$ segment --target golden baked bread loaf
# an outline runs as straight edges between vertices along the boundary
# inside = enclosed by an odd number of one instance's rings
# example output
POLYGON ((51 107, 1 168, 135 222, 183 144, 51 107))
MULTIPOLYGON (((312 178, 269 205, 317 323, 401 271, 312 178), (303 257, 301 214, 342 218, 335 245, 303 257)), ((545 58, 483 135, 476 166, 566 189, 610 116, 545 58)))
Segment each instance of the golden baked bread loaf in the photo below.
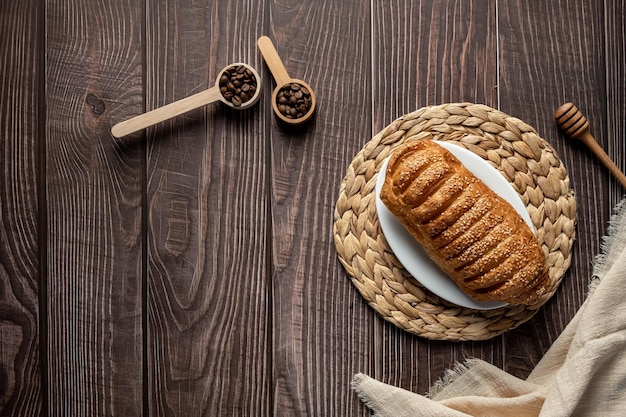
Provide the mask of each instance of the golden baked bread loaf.
POLYGON ((421 244, 427 253, 443 271, 453 279, 467 295, 478 301, 496 300, 513 304, 532 304, 544 292, 548 280, 544 253, 532 231, 513 207, 475 176, 450 152, 432 140, 414 140, 406 142, 395 150, 390 158, 380 196, 386 206, 421 244))

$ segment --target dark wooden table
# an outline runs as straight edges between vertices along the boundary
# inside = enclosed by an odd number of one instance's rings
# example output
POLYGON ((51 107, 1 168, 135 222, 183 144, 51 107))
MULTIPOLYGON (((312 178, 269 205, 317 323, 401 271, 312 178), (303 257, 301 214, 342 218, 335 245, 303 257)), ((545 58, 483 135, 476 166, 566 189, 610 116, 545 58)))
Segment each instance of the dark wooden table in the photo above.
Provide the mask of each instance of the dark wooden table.
POLYGON ((346 1, 310 2, 150 0, 40 1, 2 1, 0 16, 0 416, 129 416, 264 415, 365 416, 369 413, 349 388, 354 373, 364 372, 383 381, 424 394, 449 366, 467 357, 479 357, 524 378, 565 327, 585 298, 588 281, 614 206, 624 191, 585 147, 566 138, 555 126, 551 115, 562 102, 574 101, 590 120, 592 133, 622 170, 626 164, 626 71, 624 1, 346 1), (463 101, 483 103, 526 121, 557 149, 569 172, 577 198, 578 224, 572 264, 555 296, 526 324, 485 342, 434 342, 397 329, 368 307, 337 259, 332 232, 333 214, 340 183, 352 158, 371 137, 396 118, 424 106, 463 101), (239 60, 261 71, 265 93, 258 105, 242 113, 213 104, 119 141, 109 131, 115 123, 209 87, 222 67, 239 60), (272 37, 290 75, 307 81, 317 92, 318 110, 312 123, 298 131, 283 128, 271 113, 270 92, 275 86, 256 46, 258 36, 272 37))

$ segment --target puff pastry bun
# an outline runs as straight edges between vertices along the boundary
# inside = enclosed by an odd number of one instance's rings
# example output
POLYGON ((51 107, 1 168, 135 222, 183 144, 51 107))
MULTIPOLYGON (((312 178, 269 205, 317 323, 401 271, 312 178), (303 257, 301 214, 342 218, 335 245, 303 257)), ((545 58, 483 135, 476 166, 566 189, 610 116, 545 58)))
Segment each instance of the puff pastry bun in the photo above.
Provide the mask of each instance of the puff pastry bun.
POLYGON ((496 300, 513 304, 532 304, 545 290, 548 280, 544 253, 533 232, 510 204, 494 192, 472 173, 450 152, 431 140, 410 140, 399 146, 390 157, 380 197, 386 206, 421 244, 427 253, 460 287, 466 294, 478 301, 496 300))

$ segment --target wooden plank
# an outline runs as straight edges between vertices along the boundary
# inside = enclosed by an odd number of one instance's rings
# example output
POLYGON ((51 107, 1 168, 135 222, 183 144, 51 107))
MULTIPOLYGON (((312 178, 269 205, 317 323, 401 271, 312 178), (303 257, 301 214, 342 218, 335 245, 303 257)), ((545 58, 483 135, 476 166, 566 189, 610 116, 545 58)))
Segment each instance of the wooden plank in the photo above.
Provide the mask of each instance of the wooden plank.
MULTIPOLYGON (((149 415, 269 415, 271 405, 269 285, 268 206, 269 159, 264 120, 259 114, 271 110, 262 104, 241 112, 216 103, 149 129, 147 134, 148 146, 148 359, 149 415)), ((260 70, 261 62, 255 43, 264 25, 264 5, 262 1, 201 2, 181 0, 168 2, 151 2, 148 6, 146 104, 148 110, 200 91, 214 84, 220 70, 231 63, 243 61, 260 70)))
POLYGON ((46 94, 46 195, 49 230, 47 238, 47 262, 48 344, 43 352, 48 358, 48 395, 47 414, 52 415, 141 415, 143 406, 142 339, 142 196, 143 147, 135 143, 117 142, 109 132, 113 121, 120 121, 139 109, 133 97, 140 97, 142 89, 141 69, 142 9, 138 1, 114 0, 105 2, 78 2, 46 1, 46 63, 45 72, 46 94))
POLYGON ((572 263, 558 291, 533 319, 516 331, 505 336, 506 352, 506 370, 521 377, 526 376, 571 319, 584 299, 591 274, 592 262, 591 255, 599 253, 601 240, 614 201, 609 201, 607 172, 583 145, 566 137, 558 131, 553 118, 554 111, 563 103, 572 101, 587 115, 599 139, 605 136, 605 92, 604 77, 605 69, 603 9, 583 1, 569 2, 542 2, 506 1, 499 3, 499 30, 500 59, 499 89, 501 109, 527 122, 555 147, 568 170, 576 195, 578 212, 577 235, 572 263))
POLYGON ((39 231, 38 184, 39 168, 38 151, 39 81, 37 75, 42 56, 39 52, 40 39, 40 3, 33 1, 19 2, 3 2, 0 6, 0 60, 3 68, 0 82, 0 171, 0 258, 0 415, 40 416, 42 408, 42 367, 39 352, 42 341, 40 336, 39 275, 40 268, 38 235, 39 231))
POLYGON ((373 22, 372 51, 374 62, 373 87, 374 101, 374 129, 376 133, 397 117, 425 106, 454 102, 470 101, 497 107, 496 70, 496 23, 495 2, 433 1, 405 2, 373 2, 373 22))
MULTIPOLYGON (((406 2, 373 2, 372 34, 373 72, 372 79, 373 131, 377 132, 397 118, 425 106, 464 101, 483 103, 497 108, 497 61, 496 2, 434 1, 406 2)), ((468 357, 482 358, 498 366, 502 365, 502 338, 479 343, 455 343, 431 341, 398 330, 388 323, 378 319, 375 323, 375 349, 369 354, 372 359, 370 374, 382 381, 422 394, 426 393, 431 385, 443 376, 445 370, 468 357)))
MULTIPOLYGON (((368 415, 349 386, 354 374, 368 369, 373 343, 371 333, 373 314, 350 281, 337 259, 332 232, 333 215, 340 184, 353 157, 371 137, 370 9, 359 1, 337 2, 298 2, 287 7, 273 3, 269 6, 270 26, 266 34, 271 38, 290 76, 310 83, 317 96, 317 113, 308 124, 299 129, 286 129, 268 111, 265 117, 270 125, 271 148, 272 266, 273 362, 274 416, 368 415)), ((272 80, 267 86, 276 87, 272 80)))
MULTIPOLYGON (((626 20, 624 16, 626 12, 626 6, 623 1, 612 0, 605 3, 604 17, 605 21, 605 38, 606 92, 606 125, 604 141, 606 151, 622 171, 626 173, 626 52, 624 46, 626 42, 626 20)), ((623 188, 612 179, 609 183, 609 204, 614 204, 622 199, 624 194, 623 188)), ((593 133, 595 136, 596 125, 593 133)))

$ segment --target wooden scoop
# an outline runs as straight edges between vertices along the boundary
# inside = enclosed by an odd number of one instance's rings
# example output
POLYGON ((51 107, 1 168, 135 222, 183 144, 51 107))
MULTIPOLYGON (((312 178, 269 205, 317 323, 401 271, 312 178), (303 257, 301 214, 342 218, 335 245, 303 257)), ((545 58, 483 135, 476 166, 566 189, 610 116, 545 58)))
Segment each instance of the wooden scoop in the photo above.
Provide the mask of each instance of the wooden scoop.
POLYGON ((277 84, 272 95, 272 107, 274 112, 279 119, 288 124, 297 125, 304 123, 312 117, 314 113, 316 105, 316 97, 311 87, 304 81, 292 78, 288 74, 270 38, 266 36, 263 36, 258 39, 257 44, 260 51, 277 84), (295 110, 294 114, 289 113, 295 110))
MULTIPOLYGON (((217 101, 221 101, 229 107, 234 109, 241 110, 248 108, 255 104, 259 100, 261 89, 261 78, 254 68, 244 63, 233 63, 221 70, 218 75, 214 86, 206 90, 185 98, 166 105, 112 126, 111 133, 117 138, 133 133, 174 117, 195 109, 217 101), (242 67, 248 71, 247 76, 250 80, 254 79, 255 89, 251 96, 249 94, 246 101, 238 101, 226 92, 222 93, 220 82, 223 76, 228 76, 229 80, 232 72, 236 69, 240 69, 242 67)), ((254 83, 250 82, 249 86, 254 83)))
POLYGON ((580 140, 588 146, 591 150, 609 170, 625 189, 626 187, 626 177, 617 166, 599 145, 589 131, 589 123, 586 118, 577 108, 573 103, 565 103, 555 111, 554 116, 557 124, 565 133, 573 138, 580 140))

